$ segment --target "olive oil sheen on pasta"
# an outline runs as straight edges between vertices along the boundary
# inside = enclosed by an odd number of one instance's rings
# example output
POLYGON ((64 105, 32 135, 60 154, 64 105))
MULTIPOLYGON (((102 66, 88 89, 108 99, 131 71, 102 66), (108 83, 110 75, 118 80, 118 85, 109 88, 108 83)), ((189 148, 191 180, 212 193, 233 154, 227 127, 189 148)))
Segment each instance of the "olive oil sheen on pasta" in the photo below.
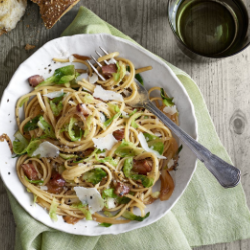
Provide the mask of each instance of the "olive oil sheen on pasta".
POLYGON ((184 0, 178 9, 176 19, 177 33, 182 42, 192 51, 201 55, 208 56, 215 56, 224 53, 232 47, 237 39, 237 36, 243 32, 239 32, 239 21, 233 9, 227 7, 227 6, 216 1, 202 0, 184 0))

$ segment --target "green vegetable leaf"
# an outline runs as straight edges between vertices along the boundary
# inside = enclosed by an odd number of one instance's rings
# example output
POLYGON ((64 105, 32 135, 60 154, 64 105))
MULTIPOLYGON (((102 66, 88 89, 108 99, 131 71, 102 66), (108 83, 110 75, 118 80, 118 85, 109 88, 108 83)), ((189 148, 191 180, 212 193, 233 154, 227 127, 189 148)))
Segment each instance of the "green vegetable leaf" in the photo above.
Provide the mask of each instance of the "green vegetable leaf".
POLYGON ((40 180, 30 180, 26 177, 28 176, 25 176, 25 179, 29 182, 33 184, 37 184, 44 183, 44 181, 40 180))
POLYGON ((75 69, 74 65, 70 65, 66 66, 56 69, 54 75, 56 78, 56 82, 60 82, 59 81, 63 76, 67 76, 71 75, 75 76, 75 69))
POLYGON ((77 202, 79 203, 75 203, 71 205, 71 207, 76 208, 82 208, 87 206, 87 204, 82 204, 82 202, 77 202))
POLYGON ((80 202, 76 204, 72 204, 71 207, 79 209, 85 216, 86 220, 92 220, 92 216, 89 210, 85 208, 86 206, 86 204, 83 204, 80 202))
POLYGON ((109 227, 113 225, 111 223, 107 223, 103 222, 104 223, 100 223, 99 226, 105 227, 109 227))
POLYGON ((59 84, 64 84, 69 82, 74 79, 75 79, 75 75, 65 75, 67 76, 62 76, 58 82, 56 83, 59 84))
POLYGON ((18 131, 19 132, 16 132, 14 136, 15 136, 15 140, 13 142, 13 149, 14 153, 20 156, 21 155, 25 153, 27 148, 29 144, 29 143, 22 134, 18 131))
POLYGON ((39 120, 37 124, 39 128, 40 127, 43 130, 45 134, 49 136, 51 138, 56 138, 55 133, 52 126, 45 120, 43 116, 42 116, 38 118, 40 119, 39 120))
POLYGON ((144 136, 148 144, 149 148, 151 148, 156 151, 160 153, 162 156, 164 149, 164 145, 163 140, 156 136, 148 133, 143 133, 144 136))
POLYGON ((151 187, 153 185, 154 181, 154 179, 150 177, 148 177, 144 175, 134 174, 130 174, 130 178, 134 180, 141 180, 143 186, 147 188, 151 187))
MULTIPOLYGON (((129 203, 131 199, 127 197, 123 196, 124 197, 120 197, 115 194, 115 190, 112 188, 108 188, 110 189, 105 189, 102 194, 102 198, 104 199, 109 198, 115 198, 117 202, 117 203, 122 204, 127 204, 129 203)), ((133 193, 131 192, 130 192, 131 194, 133 193)), ((111 216, 113 216, 112 213, 111 216)))
POLYGON ((133 157, 129 157, 131 158, 127 158, 124 162, 123 170, 125 177, 130 178, 130 173, 133 167, 133 157))
MULTIPOLYGON (((143 78, 142 78, 140 74, 135 74, 135 78, 144 86, 143 78)), ((130 66, 127 66, 126 69, 129 73, 130 71, 130 66)))
POLYGON ((56 78, 54 75, 46 79, 42 82, 38 84, 35 88, 36 89, 42 86, 45 86, 54 85, 54 83, 56 79, 56 78))
POLYGON ((123 196, 124 197, 119 197, 117 198, 117 202, 120 204, 127 204, 132 200, 130 198, 123 196))
POLYGON ((131 126, 135 128, 138 128, 140 126, 134 121, 142 115, 142 113, 138 113, 133 115, 130 114, 130 116, 132 116, 131 122, 131 126))
POLYGON ((134 109, 129 115, 130 117, 136 113, 137 111, 137 109, 134 109))
POLYGON ((82 97, 83 103, 89 104, 87 103, 94 103, 95 101, 95 100, 92 95, 89 94, 85 94, 83 98, 82 97))
POLYGON ((150 141, 157 139, 158 139, 160 138, 156 136, 145 132, 146 133, 143 133, 144 136, 147 142, 150 141))
POLYGON ((104 199, 109 197, 110 198, 117 198, 118 197, 115 193, 114 189, 112 188, 107 189, 103 190, 102 194, 102 198, 104 199))
POLYGON ((129 158, 127 158, 124 162, 123 170, 125 177, 130 178, 134 180, 141 180, 143 186, 146 187, 151 187, 153 185, 154 181, 154 179, 150 177, 143 175, 136 174, 132 172, 131 171, 133 167, 133 158, 131 157, 129 158))
POLYGON ((68 154, 60 153, 59 156, 66 160, 70 159, 75 158, 78 156, 73 154, 68 154))
POLYGON ((100 168, 96 168, 92 170, 91 170, 84 174, 83 175, 82 179, 95 185, 100 182, 103 178, 107 176, 107 173, 103 170, 100 168))
POLYGON ((114 216, 111 212, 107 211, 102 212, 105 214, 103 215, 106 215, 108 217, 113 217, 114 216))
POLYGON ((125 219, 140 221, 140 222, 147 218, 148 216, 149 218, 150 212, 148 212, 144 217, 138 216, 129 211, 126 210, 122 215, 122 217, 127 218, 125 219))
POLYGON ((165 105, 170 107, 174 105, 173 99, 175 98, 170 98, 166 97, 166 96, 165 92, 163 88, 161 88, 161 94, 162 100, 165 105))
POLYGON ((39 118, 42 116, 40 115, 39 115, 35 117, 26 123, 23 128, 23 131, 26 132, 33 130, 37 128, 38 128, 37 122, 38 124, 39 118))
POLYGON ((57 203, 55 198, 53 198, 50 208, 49 213, 50 218, 54 221, 57 221, 58 220, 56 212, 57 211, 58 203, 57 203))
POLYGON ((116 161, 111 157, 110 156, 103 158, 99 158, 96 153, 95 156, 96 161, 100 162, 98 163, 102 163, 109 162, 111 165, 116 166, 117 166, 117 161, 116 161))
POLYGON ((143 151, 143 149, 141 148, 136 147, 132 142, 128 142, 124 140, 123 140, 121 144, 118 147, 115 152, 115 154, 121 157, 125 157, 134 156, 141 154, 143 151))
POLYGON ((42 86, 45 86, 57 84, 63 84, 67 83, 72 80, 75 79, 75 70, 74 65, 70 65, 66 66, 56 69, 53 75, 54 76, 49 77, 39 84, 37 86, 35 89, 42 86))
POLYGON ((39 155, 34 156, 33 154, 35 151, 39 146, 42 142, 41 140, 34 140, 36 141, 31 141, 28 146, 27 149, 27 154, 31 157, 39 157, 39 155))
POLYGON ((117 72, 112 74, 114 78, 114 80, 118 83, 122 80, 126 73, 126 68, 124 64, 120 65, 117 61, 116 65, 117 67, 117 72))
POLYGON ((56 104, 57 104, 61 101, 62 101, 64 97, 66 94, 67 93, 62 93, 61 95, 57 97, 52 99, 52 102, 56 104))
POLYGON ((116 114, 111 118, 107 120, 103 123, 104 127, 108 127, 112 122, 114 119, 118 118, 121 114, 121 112, 119 112, 116 114))
POLYGON ((135 78, 141 83, 141 85, 145 86, 144 85, 143 79, 140 74, 135 74, 135 78))
POLYGON ((109 103, 107 104, 112 111, 116 113, 120 112, 120 110, 118 106, 111 103, 109 103))
POLYGON ((53 103, 53 100, 49 100, 51 101, 49 102, 52 112, 55 116, 59 116, 59 115, 61 112, 63 108, 63 103, 64 102, 60 101, 59 102, 57 105, 54 101, 53 103))
POLYGON ((183 147, 181 144, 178 149, 176 154, 178 155, 181 151, 183 147))
POLYGON ((70 121, 68 128, 68 133, 71 140, 72 141, 77 141, 81 139, 82 135, 82 129, 78 126, 74 124, 77 123, 77 119, 75 118, 71 118, 70 121))

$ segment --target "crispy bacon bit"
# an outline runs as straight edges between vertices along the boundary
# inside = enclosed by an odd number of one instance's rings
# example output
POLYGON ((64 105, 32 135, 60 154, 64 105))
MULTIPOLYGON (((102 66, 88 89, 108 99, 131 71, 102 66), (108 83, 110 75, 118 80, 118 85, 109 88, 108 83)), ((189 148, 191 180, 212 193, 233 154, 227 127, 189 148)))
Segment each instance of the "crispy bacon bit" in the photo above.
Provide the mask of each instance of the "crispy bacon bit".
POLYGON ((38 177, 38 173, 33 164, 22 164, 21 166, 25 174, 28 178, 30 180, 35 180, 39 179, 38 177))
POLYGON ((59 193, 63 190, 63 186, 64 187, 66 182, 58 172, 54 171, 52 171, 51 177, 47 185, 48 187, 48 191, 52 193, 58 194, 59 193))
POLYGON ((76 107, 77 112, 81 113, 82 115, 87 116, 89 115, 89 111, 86 106, 85 104, 81 103, 79 103, 76 107))
POLYGON ((72 55, 77 59, 82 60, 90 60, 91 58, 87 56, 86 56, 75 54, 72 55))
POLYGON ((132 170, 138 173, 138 174, 147 175, 147 173, 151 171, 152 170, 152 166, 153 164, 151 160, 143 159, 141 160, 133 160, 133 166, 132 170))
POLYGON ((44 81, 44 78, 42 76, 38 75, 33 75, 35 76, 32 76, 28 78, 28 83, 29 81, 30 86, 35 87, 39 84, 44 81))
POLYGON ((13 150, 13 146, 11 141, 8 135, 7 134, 3 134, 0 136, 0 140, 2 143, 5 139, 6 141, 7 142, 9 147, 12 154, 14 153, 13 150))
POLYGON ((127 186, 120 182, 117 182, 117 184, 115 188, 115 193, 119 196, 121 197, 129 193, 130 189, 129 186, 127 186))
POLYGON ((82 219, 74 217, 67 215, 65 216, 63 216, 64 222, 68 223, 69 224, 73 224, 74 225, 75 224, 80 220, 82 219))
POLYGON ((108 76, 108 77, 112 76, 112 73, 116 73, 117 72, 117 68, 116 64, 110 64, 108 65, 104 65, 102 68, 102 72, 104 76, 108 76))
POLYGON ((123 128, 124 129, 117 130, 113 132, 113 136, 114 136, 116 140, 121 141, 123 138, 124 140, 124 135, 125 129, 123 128))

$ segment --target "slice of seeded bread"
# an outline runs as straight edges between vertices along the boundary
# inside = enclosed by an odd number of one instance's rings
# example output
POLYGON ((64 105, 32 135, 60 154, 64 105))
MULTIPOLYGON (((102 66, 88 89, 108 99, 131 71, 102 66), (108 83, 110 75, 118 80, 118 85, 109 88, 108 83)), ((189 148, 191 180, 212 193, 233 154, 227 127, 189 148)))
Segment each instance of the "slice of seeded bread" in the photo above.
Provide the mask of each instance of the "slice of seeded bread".
POLYGON ((0 35, 4 34, 4 33, 8 32, 16 27, 16 25, 23 15, 24 15, 27 4, 27 0, 0 0, 0 35))
POLYGON ((80 1, 78 0, 31 0, 35 3, 40 7, 40 13, 45 25, 45 27, 49 29, 53 27, 56 22, 67 12, 76 4, 80 1))

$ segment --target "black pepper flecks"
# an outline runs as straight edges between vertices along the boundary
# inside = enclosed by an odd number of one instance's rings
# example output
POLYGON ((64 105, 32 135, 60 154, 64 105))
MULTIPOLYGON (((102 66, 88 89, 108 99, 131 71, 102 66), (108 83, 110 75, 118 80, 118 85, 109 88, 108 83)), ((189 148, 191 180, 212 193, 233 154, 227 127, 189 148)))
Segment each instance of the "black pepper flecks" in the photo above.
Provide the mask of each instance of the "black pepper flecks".
POLYGON ((94 197, 90 196, 90 200, 91 199, 94 197))
POLYGON ((7 99, 7 102, 9 102, 9 99, 7 99))
POLYGON ((9 175, 12 173, 8 172, 8 176, 9 175))

